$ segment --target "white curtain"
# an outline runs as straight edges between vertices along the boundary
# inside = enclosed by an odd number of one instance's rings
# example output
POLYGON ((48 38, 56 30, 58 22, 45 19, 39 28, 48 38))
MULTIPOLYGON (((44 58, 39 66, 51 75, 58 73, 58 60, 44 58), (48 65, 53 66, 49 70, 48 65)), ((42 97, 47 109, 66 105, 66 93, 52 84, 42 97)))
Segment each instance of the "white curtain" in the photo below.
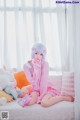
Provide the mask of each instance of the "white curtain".
POLYGON ((45 44, 47 46, 48 54, 47 59, 49 62, 50 66, 52 70, 61 70, 62 67, 62 71, 73 71, 75 76, 75 98, 76 96, 75 103, 75 120, 80 120, 80 64, 79 66, 80 58, 80 8, 80 4, 67 4, 69 5, 63 4, 57 4, 55 0, 0 0, 0 66, 1 68, 4 64, 5 65, 9 67, 15 67, 22 68, 24 63, 30 58, 31 48, 33 44, 37 42, 41 42, 45 44))
POLYGON ((8 67, 22 68, 24 63, 29 59, 30 59, 31 49, 32 45, 37 42, 41 42, 46 45, 48 53, 47 58, 47 59, 50 64, 50 68, 53 70, 61 69, 61 61, 60 54, 59 41, 58 22, 57 18, 57 14, 59 11, 59 9, 57 7, 56 1, 54 0, 0 0, 0 44, 1 51, 0 49, 0 67, 2 67, 4 65, 8 67))
POLYGON ((75 98, 76 96, 75 105, 75 120, 80 120, 80 64, 79 66, 80 60, 80 15, 79 17, 80 13, 80 5, 75 6, 77 5, 75 5, 74 11, 75 10, 74 12, 75 16, 74 14, 75 19, 74 17, 75 21, 75 38, 74 47, 75 45, 74 50, 74 64, 75 78, 75 98))
POLYGON ((59 27, 60 47, 61 56, 62 70, 63 72, 66 71, 74 72, 75 91, 75 96, 74 109, 75 113, 74 111, 75 120, 80 120, 80 64, 79 66, 80 58, 80 15, 79 17, 80 13, 80 5, 78 4, 67 4, 69 5, 65 5, 64 10, 63 12, 58 14, 58 23, 59 27))

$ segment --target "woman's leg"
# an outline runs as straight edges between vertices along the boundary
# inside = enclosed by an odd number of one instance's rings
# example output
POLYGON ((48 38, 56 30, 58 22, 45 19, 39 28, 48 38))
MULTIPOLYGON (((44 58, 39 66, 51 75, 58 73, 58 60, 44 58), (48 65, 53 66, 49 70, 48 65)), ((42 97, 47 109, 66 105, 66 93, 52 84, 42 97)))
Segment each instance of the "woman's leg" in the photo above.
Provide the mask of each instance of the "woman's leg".
POLYGON ((66 101, 73 102, 74 101, 73 97, 69 96, 53 96, 50 94, 48 94, 44 96, 41 102, 41 105, 44 107, 48 107, 62 101, 66 101))
POLYGON ((37 103, 38 95, 38 93, 36 92, 32 92, 30 96, 31 96, 31 100, 29 104, 27 105, 32 105, 36 103, 37 103))

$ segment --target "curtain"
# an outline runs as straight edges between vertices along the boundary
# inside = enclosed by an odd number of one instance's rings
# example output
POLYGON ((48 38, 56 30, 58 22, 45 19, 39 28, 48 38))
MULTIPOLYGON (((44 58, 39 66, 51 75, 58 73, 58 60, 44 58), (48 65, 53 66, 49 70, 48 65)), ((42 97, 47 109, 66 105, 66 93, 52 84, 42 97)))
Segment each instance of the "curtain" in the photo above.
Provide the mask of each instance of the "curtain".
POLYGON ((68 69, 68 55, 67 50, 68 46, 67 42, 68 44, 67 37, 67 33, 66 20, 66 8, 64 4, 63 9, 62 8, 59 4, 58 7, 59 8, 61 8, 61 12, 60 10, 57 15, 58 21, 58 26, 59 30, 58 28, 59 34, 59 45, 60 49, 61 63, 61 67, 62 71, 67 71, 68 69))
POLYGON ((51 70, 55 70, 66 71, 74 72, 75 80, 75 120, 80 120, 80 113, 79 115, 80 107, 80 79, 80 68, 79 64, 80 60, 80 33, 79 34, 80 28, 80 5, 78 4, 56 4, 56 1, 50 0, 0 0, 0 67, 4 67, 2 66, 5 65, 12 68, 14 67, 18 68, 22 68, 24 63, 29 59, 30 59, 31 48, 34 43, 41 42, 46 45, 48 53, 47 58, 49 62, 51 70))
POLYGON ((75 38, 74 42, 75 40, 74 44, 75 48, 74 46, 74 65, 75 79, 75 99, 76 97, 75 102, 75 120, 80 120, 80 93, 79 95, 80 91, 80 68, 79 64, 80 60, 80 15, 79 17, 80 11, 80 5, 78 5, 76 6, 75 4, 74 9, 75 10, 74 13, 75 27, 75 38))
POLYGON ((62 68, 62 72, 68 71, 69 72, 74 72, 74 80, 75 84, 74 82, 75 88, 75 96, 74 109, 75 113, 74 111, 75 120, 80 120, 80 64, 79 66, 80 58, 80 21, 79 23, 80 19, 80 15, 79 17, 80 11, 80 5, 78 4, 68 4, 64 6, 64 10, 61 15, 61 11, 59 14, 58 12, 58 20, 59 32, 60 42, 59 40, 60 45, 61 61, 62 68))
POLYGON ((59 44, 59 40, 58 21, 57 14, 59 11, 57 7, 56 1, 50 0, 0 0, 0 41, 1 44, 0 45, 1 50, 0 51, 0 67, 3 67, 3 65, 7 66, 9 68, 22 68, 24 63, 31 58, 31 49, 34 43, 40 42, 46 45, 47 49, 47 55, 46 59, 47 59, 50 65, 51 70, 56 70, 61 69, 61 61, 59 44))

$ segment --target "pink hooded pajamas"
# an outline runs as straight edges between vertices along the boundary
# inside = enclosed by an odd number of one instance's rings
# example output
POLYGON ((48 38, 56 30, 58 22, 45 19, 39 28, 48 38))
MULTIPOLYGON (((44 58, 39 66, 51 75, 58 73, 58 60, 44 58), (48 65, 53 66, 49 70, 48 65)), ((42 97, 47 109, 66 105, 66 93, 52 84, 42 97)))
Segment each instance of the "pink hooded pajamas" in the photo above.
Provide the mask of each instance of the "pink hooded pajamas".
POLYGON ((25 64, 24 67, 24 71, 26 75, 26 76, 31 83, 33 87, 33 92, 37 92, 40 100, 47 94, 51 94, 53 96, 60 95, 60 91, 59 91, 55 88, 54 87, 52 84, 49 84, 49 66, 47 62, 45 61, 46 49, 44 45, 40 43, 39 43, 35 45, 34 45, 32 49, 32 59, 25 64), (42 54, 42 60, 40 61, 35 60, 34 57, 34 55, 37 53, 42 54))

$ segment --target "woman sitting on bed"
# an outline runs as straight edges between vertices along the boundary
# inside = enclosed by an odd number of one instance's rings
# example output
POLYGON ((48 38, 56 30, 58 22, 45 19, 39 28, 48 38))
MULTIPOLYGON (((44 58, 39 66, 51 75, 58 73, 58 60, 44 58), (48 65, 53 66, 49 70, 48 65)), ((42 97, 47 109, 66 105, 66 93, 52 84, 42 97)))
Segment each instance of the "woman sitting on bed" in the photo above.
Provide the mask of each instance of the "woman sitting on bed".
POLYGON ((48 81, 49 83, 49 66, 47 62, 45 61, 46 49, 44 45, 40 43, 36 44, 35 44, 32 49, 32 59, 25 64, 24 67, 24 71, 26 75, 26 76, 31 83, 33 87, 32 91, 30 95, 27 95, 22 98, 18 101, 20 105, 24 107, 24 106, 36 104, 36 103, 40 104, 45 107, 48 107, 62 101, 68 101, 73 102, 74 100, 72 96, 62 96, 60 95, 60 91, 59 91, 52 86, 49 86, 48 81))

